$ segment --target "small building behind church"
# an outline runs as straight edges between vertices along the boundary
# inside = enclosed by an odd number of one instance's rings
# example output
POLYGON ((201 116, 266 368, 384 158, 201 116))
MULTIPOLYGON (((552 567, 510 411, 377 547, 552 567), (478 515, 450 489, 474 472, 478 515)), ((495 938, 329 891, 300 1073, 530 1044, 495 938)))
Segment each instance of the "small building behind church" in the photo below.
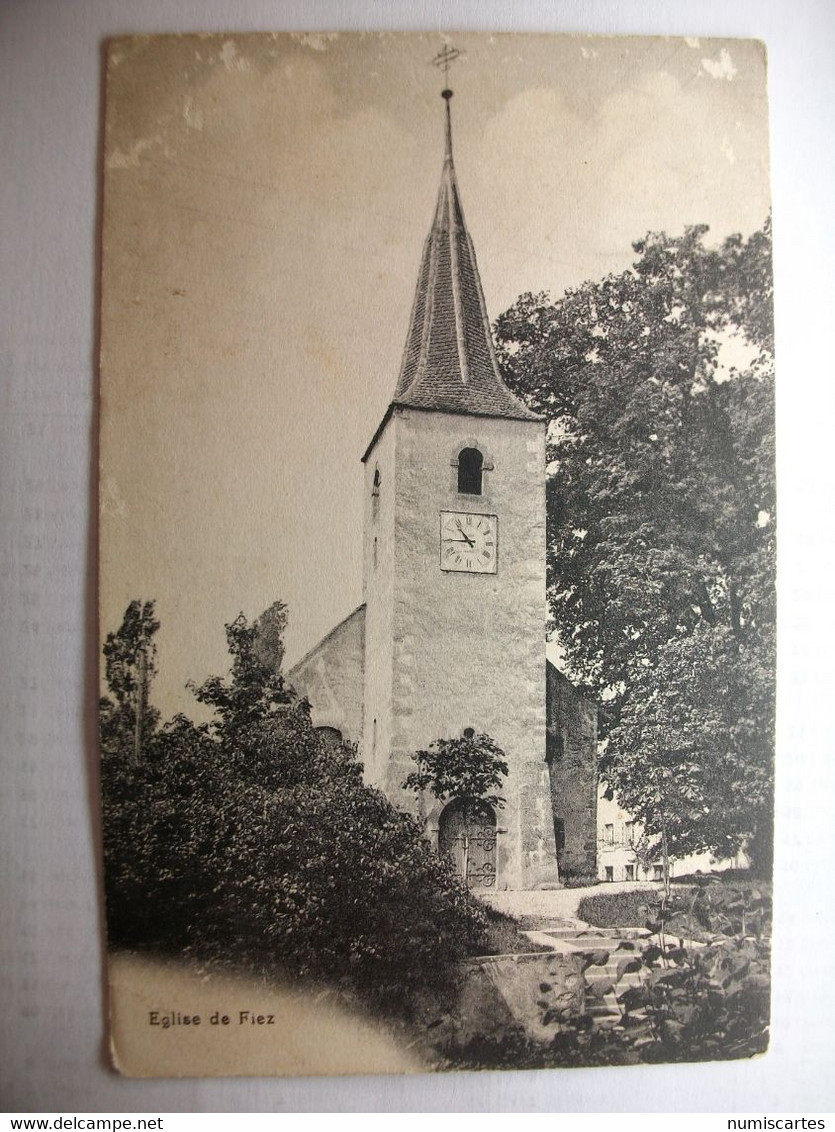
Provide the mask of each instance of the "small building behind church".
MULTIPOLYGON (((655 856, 647 852, 643 836, 643 827, 619 803, 617 797, 607 797, 605 787, 601 784, 598 803, 598 880, 605 882, 634 882, 661 881, 663 877, 663 862, 659 845, 655 845, 655 856)), ((670 875, 673 879, 692 876, 699 873, 708 874, 730 870, 744 870, 751 866, 745 851, 741 850, 732 857, 720 858, 709 852, 705 851, 670 857, 669 864, 670 875)))
POLYGON ((505 386, 495 356, 473 244, 465 223, 453 159, 449 91, 444 91, 446 110, 445 150, 437 204, 421 260, 403 358, 391 402, 362 457, 365 468, 363 601, 288 673, 292 685, 310 701, 314 724, 357 745, 367 782, 380 787, 395 805, 417 814, 439 851, 448 852, 471 888, 524 889, 555 886, 568 876, 589 876, 597 873, 597 710, 546 657, 546 578, 545 423, 505 386), (465 806, 466 799, 419 798, 402 788, 416 752, 436 740, 460 736, 468 729, 489 734, 504 751, 509 767, 502 808, 465 806))

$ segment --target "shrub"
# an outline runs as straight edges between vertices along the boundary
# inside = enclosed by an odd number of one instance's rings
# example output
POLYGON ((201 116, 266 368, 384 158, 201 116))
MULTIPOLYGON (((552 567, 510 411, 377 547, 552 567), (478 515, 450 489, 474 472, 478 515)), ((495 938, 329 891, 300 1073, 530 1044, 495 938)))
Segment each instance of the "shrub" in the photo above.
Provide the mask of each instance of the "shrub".
POLYGON ((753 935, 759 938, 770 935, 772 920, 772 901, 769 883, 734 879, 727 881, 720 875, 716 877, 703 879, 694 888, 688 910, 693 918, 707 933, 725 935, 753 935))
POLYGON ((650 917, 650 902, 658 899, 656 890, 637 888, 626 892, 603 892, 582 898, 578 907, 578 918, 596 927, 629 927, 642 926, 650 917))
POLYGON ((147 763, 138 769, 111 759, 105 770, 108 924, 113 943, 189 953, 205 958, 333 981, 402 1012, 414 992, 449 985, 457 961, 486 947, 487 918, 446 862, 435 856, 414 819, 397 811, 380 792, 364 785, 353 752, 321 742, 302 706, 253 730, 249 740, 258 747, 258 763, 250 762, 245 773, 230 766, 204 733, 184 725, 162 732, 147 763), (266 786, 254 780, 257 764, 273 767, 266 786))
POLYGON ((467 728, 461 737, 435 740, 427 749, 416 751, 412 757, 418 769, 409 773, 402 784, 404 788, 419 793, 427 789, 437 798, 443 801, 453 798, 478 799, 498 808, 504 805, 504 799, 498 792, 502 785, 502 780, 509 772, 504 752, 489 735, 467 728))
POLYGON ((652 943, 633 958, 631 954, 622 959, 618 970, 639 970, 641 977, 637 986, 629 986, 617 996, 623 1014, 613 1034, 640 1053, 641 1060, 652 1062, 737 1059, 763 1052, 768 1046, 769 1003, 769 951, 767 942, 735 935, 701 948, 673 946, 652 943))
POLYGON ((101 748, 108 929, 112 945, 146 948, 335 983, 390 1010, 405 1014, 421 992, 443 992, 452 986, 457 962, 487 946, 487 917, 478 903, 425 841, 417 821, 395 809, 380 792, 362 783, 362 768, 351 746, 328 744, 312 726, 307 703, 298 700, 255 654, 257 635, 241 617, 227 628, 235 661, 230 680, 210 679, 196 693, 219 713, 215 724, 196 726, 182 715, 147 738, 140 763, 135 765, 131 735, 114 733, 101 748))

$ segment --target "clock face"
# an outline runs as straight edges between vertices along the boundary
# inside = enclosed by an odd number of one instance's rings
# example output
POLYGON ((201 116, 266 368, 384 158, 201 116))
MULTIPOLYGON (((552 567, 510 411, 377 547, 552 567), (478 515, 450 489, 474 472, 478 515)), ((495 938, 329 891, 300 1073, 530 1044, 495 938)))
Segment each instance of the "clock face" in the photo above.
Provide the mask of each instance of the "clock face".
POLYGON ((497 519, 495 515, 447 511, 442 511, 440 517, 440 564, 443 571, 479 573, 497 573, 497 519))

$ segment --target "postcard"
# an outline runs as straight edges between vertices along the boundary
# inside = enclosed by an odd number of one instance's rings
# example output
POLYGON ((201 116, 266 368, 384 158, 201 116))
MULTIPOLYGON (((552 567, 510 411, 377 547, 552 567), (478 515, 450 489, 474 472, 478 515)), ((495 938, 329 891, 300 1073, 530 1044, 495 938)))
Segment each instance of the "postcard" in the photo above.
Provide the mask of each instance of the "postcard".
POLYGON ((775 603, 774 375, 765 47, 759 41, 528 35, 283 34, 139 36, 110 41, 107 52, 102 245, 100 540, 101 774, 112 1064, 128 1076, 302 1075, 563 1067, 752 1058, 769 1044, 775 603))

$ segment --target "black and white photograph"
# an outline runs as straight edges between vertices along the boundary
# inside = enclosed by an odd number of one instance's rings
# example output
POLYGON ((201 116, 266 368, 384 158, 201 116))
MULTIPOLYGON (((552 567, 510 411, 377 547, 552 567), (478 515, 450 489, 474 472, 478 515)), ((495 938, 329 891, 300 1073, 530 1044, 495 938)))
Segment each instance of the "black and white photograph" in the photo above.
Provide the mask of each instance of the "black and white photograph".
POLYGON ((101 316, 99 657, 102 818, 112 1065, 127 1076, 327 1075, 568 1068, 751 1059, 769 1048, 774 797, 775 591, 774 349, 766 46, 755 39, 320 32, 122 37, 106 45, 101 316))

